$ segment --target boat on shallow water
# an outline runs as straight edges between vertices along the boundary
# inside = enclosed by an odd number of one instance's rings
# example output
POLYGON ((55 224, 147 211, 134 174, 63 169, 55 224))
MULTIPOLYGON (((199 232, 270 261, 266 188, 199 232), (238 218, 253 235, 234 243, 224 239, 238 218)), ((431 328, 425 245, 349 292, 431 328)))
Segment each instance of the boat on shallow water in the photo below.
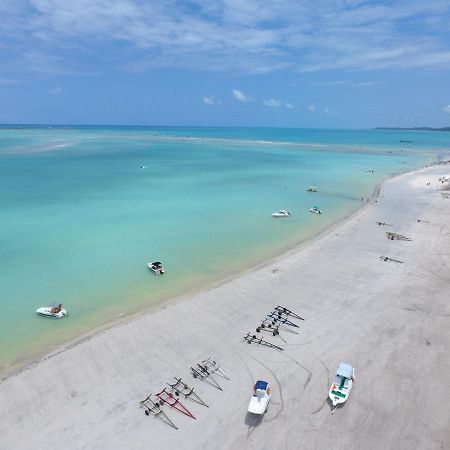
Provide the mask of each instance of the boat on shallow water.
POLYGON ((312 206, 314 207, 310 208, 310 212, 317 214, 322 214, 321 210, 316 206, 312 206))
POLYGON ((160 275, 164 274, 165 270, 161 262, 157 261, 153 262, 148 262, 147 265, 150 270, 154 273, 158 275, 160 275))
POLYGON ((336 372, 335 378, 329 390, 329 397, 332 403, 332 414, 339 404, 345 403, 348 398, 353 386, 354 380, 354 368, 348 364, 344 363, 340 363, 336 372))
POLYGON ((36 313, 43 316, 50 317, 58 318, 58 319, 68 315, 68 313, 63 307, 62 309, 62 304, 57 304, 59 305, 53 305, 45 307, 41 307, 36 310, 36 313))
POLYGON ((255 383, 254 389, 254 393, 250 401, 248 408, 248 412, 254 414, 261 415, 267 412, 268 406, 270 402, 271 398, 271 389, 267 381, 259 380, 255 383))
POLYGON ((309 186, 306 190, 308 192, 317 192, 317 188, 313 186, 309 186))
POLYGON ((279 211, 272 213, 272 217, 279 218, 285 217, 289 217, 291 213, 286 210, 279 210, 279 211))

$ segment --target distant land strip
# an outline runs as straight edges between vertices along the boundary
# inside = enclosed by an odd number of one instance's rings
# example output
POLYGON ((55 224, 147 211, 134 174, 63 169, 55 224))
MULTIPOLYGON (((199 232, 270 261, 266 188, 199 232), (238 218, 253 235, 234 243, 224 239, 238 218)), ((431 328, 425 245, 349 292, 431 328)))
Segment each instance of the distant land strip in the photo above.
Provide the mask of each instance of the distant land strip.
POLYGON ((374 129, 381 130, 398 130, 405 131, 403 130, 422 131, 445 131, 449 132, 450 131, 450 127, 432 128, 434 127, 377 127, 374 129))

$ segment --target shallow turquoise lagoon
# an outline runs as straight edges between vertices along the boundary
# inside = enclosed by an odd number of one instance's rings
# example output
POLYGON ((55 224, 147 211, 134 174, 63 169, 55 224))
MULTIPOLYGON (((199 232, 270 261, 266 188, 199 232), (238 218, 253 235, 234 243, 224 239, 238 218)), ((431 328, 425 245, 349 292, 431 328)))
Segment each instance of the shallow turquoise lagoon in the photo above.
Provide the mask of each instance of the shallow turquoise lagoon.
POLYGON ((0 128, 0 298, 3 313, 0 317, 0 373, 6 373, 65 342, 117 318, 150 307, 175 296, 195 291, 226 277, 237 274, 292 247, 357 209, 372 193, 376 185, 388 176, 422 166, 450 147, 446 134, 421 132, 200 128, 89 127, 26 127, 20 128, 0 128), (59 321, 36 317, 35 308, 59 301, 70 311, 70 317, 59 321), (150 274, 145 264, 151 260, 162 260, 168 272, 162 278, 150 274), (270 214, 279 209, 288 209, 292 215, 287 219, 273 219, 270 214), (308 209, 316 204, 325 212, 320 216, 310 214, 308 209), (317 186, 318 193, 306 193, 307 185, 317 186))

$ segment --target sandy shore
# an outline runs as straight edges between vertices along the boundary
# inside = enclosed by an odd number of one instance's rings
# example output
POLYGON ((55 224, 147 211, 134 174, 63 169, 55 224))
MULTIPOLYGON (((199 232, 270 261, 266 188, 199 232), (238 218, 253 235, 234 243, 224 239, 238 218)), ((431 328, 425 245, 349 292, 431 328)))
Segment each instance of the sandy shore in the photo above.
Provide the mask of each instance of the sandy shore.
POLYGON ((7 449, 314 449, 450 449, 450 418, 448 402, 450 398, 450 304, 450 200, 441 197, 437 178, 446 174, 449 167, 437 166, 388 180, 382 187, 378 200, 332 231, 292 254, 203 293, 109 330, 42 361, 0 384, 0 449, 7 449), (147 394, 159 392, 174 375, 189 381, 210 407, 206 408, 188 401, 183 402, 197 416, 194 420, 166 407, 165 411, 178 426, 178 431, 143 413, 138 404, 147 394), (304 316, 297 334, 282 331, 281 337, 266 337, 284 348, 280 351, 244 343, 242 337, 254 329, 271 309, 280 303, 304 316), (332 416, 327 398, 328 387, 337 366, 342 360, 352 364, 356 371, 356 382, 349 401, 332 416), (267 379, 273 386, 273 399, 263 421, 255 422, 246 412, 254 381, 259 378, 267 379), (219 380, 224 392, 191 377, 189 367, 210 355, 220 362, 232 381, 219 380), (388 230, 410 237, 412 241, 390 241, 384 236, 388 230), (392 257, 404 263, 379 260, 381 255, 392 257), (376 225, 377 221, 389 223, 389 227, 376 225))

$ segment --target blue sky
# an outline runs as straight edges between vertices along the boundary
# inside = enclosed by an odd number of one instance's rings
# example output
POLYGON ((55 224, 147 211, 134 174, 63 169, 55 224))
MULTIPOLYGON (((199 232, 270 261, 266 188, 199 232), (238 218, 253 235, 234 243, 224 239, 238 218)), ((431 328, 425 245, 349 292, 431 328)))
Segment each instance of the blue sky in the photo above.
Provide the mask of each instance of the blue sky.
POLYGON ((381 126, 450 126, 450 0, 401 0, 379 1, 349 0, 189 0, 0 0, 0 123, 103 124, 321 127, 358 128, 381 126))

